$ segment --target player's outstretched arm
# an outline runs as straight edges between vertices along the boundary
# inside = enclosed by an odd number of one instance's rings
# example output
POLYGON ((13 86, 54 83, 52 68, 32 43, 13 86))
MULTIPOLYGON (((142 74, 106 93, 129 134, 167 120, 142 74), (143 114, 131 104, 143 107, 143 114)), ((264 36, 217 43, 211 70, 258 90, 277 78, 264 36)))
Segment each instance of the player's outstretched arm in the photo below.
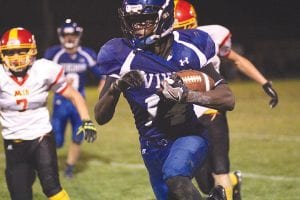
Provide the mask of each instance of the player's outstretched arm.
POLYGON ((269 105, 272 109, 273 108, 277 105, 279 100, 278 97, 277 92, 276 92, 274 88, 273 90, 272 84, 269 80, 267 83, 263 84, 263 86, 262 86, 266 94, 270 96, 271 98, 271 100, 269 101, 269 105))
POLYGON ((88 142, 92 142, 96 139, 97 135, 95 126, 93 122, 91 121, 86 102, 85 100, 79 92, 72 87, 70 86, 68 86, 64 92, 62 94, 65 98, 69 99, 75 106, 80 116, 82 121, 83 121, 81 126, 79 127, 78 134, 83 133, 84 135, 85 140, 88 142))
POLYGON ((86 102, 80 93, 72 87, 70 86, 68 86, 66 90, 62 93, 63 96, 71 101, 75 106, 82 120, 90 120, 90 116, 88 110, 86 102))
POLYGON ((231 50, 228 56, 228 59, 232 60, 235 64, 236 67, 244 74, 250 78, 254 80, 262 86, 266 94, 271 97, 271 99, 269 103, 270 107, 273 108, 278 104, 278 97, 277 93, 273 87, 272 86, 271 82, 266 79, 257 69, 253 63, 251 62, 246 58, 240 55, 236 52, 233 50, 231 50))
POLYGON ((252 79, 261 85, 265 84, 267 81, 265 77, 260 73, 254 65, 253 63, 252 63, 246 58, 242 56, 233 50, 231 50, 227 58, 235 63, 235 65, 238 69, 240 71, 245 75, 252 79))

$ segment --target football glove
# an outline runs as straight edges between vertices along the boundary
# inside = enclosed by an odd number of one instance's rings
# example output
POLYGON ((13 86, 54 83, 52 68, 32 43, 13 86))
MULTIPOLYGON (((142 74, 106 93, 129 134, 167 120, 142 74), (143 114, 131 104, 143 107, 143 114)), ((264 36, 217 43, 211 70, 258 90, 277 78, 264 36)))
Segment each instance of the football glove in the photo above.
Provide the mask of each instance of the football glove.
POLYGON ((95 141, 97 136, 96 128, 94 124, 91 120, 83 120, 82 125, 78 128, 77 135, 82 133, 84 134, 84 138, 87 142, 91 143, 95 141))
POLYGON ((185 102, 186 99, 188 94, 188 89, 184 84, 180 77, 179 76, 174 74, 171 77, 164 80, 161 85, 161 92, 166 99, 169 99, 178 102, 185 102))
POLYGON ((269 81, 262 86, 266 94, 271 97, 271 100, 269 101, 269 105, 272 109, 273 108, 278 104, 278 96, 276 92, 272 87, 272 83, 269 81))
POLYGON ((144 80, 141 72, 137 70, 132 70, 134 71, 130 71, 124 74, 113 84, 113 88, 119 90, 123 92, 124 91, 131 87, 131 88, 135 87, 139 87, 143 85, 144 80))

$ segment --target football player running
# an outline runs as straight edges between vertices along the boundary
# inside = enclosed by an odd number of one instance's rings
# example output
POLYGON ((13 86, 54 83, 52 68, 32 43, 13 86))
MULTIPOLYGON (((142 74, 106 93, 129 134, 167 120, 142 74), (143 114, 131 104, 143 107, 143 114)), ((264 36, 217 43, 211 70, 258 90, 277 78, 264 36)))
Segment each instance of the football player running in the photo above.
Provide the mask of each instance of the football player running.
POLYGON ((37 51, 34 35, 29 31, 23 28, 12 28, 5 32, 1 39, 0 48, 0 53, 3 64, 0 65, 0 120, 2 127, 2 134, 4 141, 4 145, 6 160, 6 168, 5 172, 7 185, 12 200, 32 200, 32 186, 37 172, 44 194, 51 200, 68 200, 70 199, 66 191, 61 187, 59 179, 57 157, 54 137, 47 107, 47 99, 49 90, 59 93, 66 98, 73 102, 78 111, 83 122, 81 126, 82 133, 88 142, 93 142, 96 138, 96 129, 90 119, 86 104, 81 94, 67 84, 62 67, 54 62, 44 59, 36 59, 37 51))
MULTIPOLYGON (((232 199, 237 200, 241 199, 240 189, 241 181, 241 173, 237 171, 229 174, 230 167, 229 156, 229 130, 226 116, 226 112, 213 110, 211 109, 195 106, 195 110, 201 122, 208 127, 210 134, 209 140, 212 144, 208 161, 195 177, 200 187, 204 193, 208 193, 214 185, 221 185, 225 188, 225 192, 228 200, 232 199)), ((272 109, 278 104, 278 97, 276 92, 272 87, 271 82, 266 79, 255 67, 248 59, 238 54, 238 53, 231 49, 231 34, 228 29, 220 25, 214 25, 198 26, 196 13, 192 4, 184 0, 175 0, 175 18, 174 29, 186 29, 195 28, 207 32, 218 46, 218 56, 213 62, 217 71, 219 71, 220 63, 220 58, 218 57, 226 58, 234 62, 236 67, 243 73, 260 84, 264 90, 271 98, 269 104, 272 109)))
POLYGON ((207 154, 208 144, 205 138, 206 129, 199 125, 198 120, 193 110, 193 104, 205 105, 220 110, 232 110, 234 106, 234 98, 231 91, 221 76, 215 70, 211 62, 216 55, 216 47, 207 33, 199 30, 182 30, 173 32, 174 12, 174 0, 123 0, 123 4, 118 11, 125 37, 112 39, 102 46, 98 55, 98 60, 101 70, 107 77, 104 87, 94 109, 96 121, 101 125, 108 123, 113 117, 121 92, 131 107, 139 137, 141 152, 156 199, 161 200, 173 199, 180 200, 186 199, 193 200, 201 199, 200 193, 193 184, 191 180, 195 172, 202 164, 207 154), (216 84, 213 90, 201 93, 188 90, 177 78, 173 73, 185 69, 192 69, 204 72, 213 78, 216 84))
MULTIPOLYGON (((70 19, 66 19, 62 25, 57 30, 57 31, 61 44, 48 48, 45 53, 44 58, 51 60, 63 66, 68 82, 74 89, 79 91, 85 98, 85 87, 87 72, 89 69, 99 80, 99 87, 102 87, 104 82, 103 78, 100 74, 98 65, 96 65, 96 53, 91 49, 80 45, 80 42, 83 30, 78 24, 70 19)), ((57 149, 63 147, 65 139, 65 131, 68 121, 70 121, 72 128, 72 140, 70 144, 67 158, 65 172, 64 174, 66 178, 72 178, 74 167, 80 156, 80 146, 83 139, 82 135, 77 134, 78 129, 82 122, 78 113, 72 102, 71 102, 63 96, 56 92, 53 102, 53 109, 51 121, 56 140, 57 149)))

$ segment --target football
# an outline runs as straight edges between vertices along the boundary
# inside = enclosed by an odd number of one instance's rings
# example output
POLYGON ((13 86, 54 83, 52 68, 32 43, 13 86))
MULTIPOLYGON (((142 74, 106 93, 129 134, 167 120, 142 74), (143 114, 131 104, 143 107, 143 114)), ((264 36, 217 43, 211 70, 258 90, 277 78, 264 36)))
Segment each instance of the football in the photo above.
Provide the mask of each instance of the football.
POLYGON ((180 77, 187 88, 194 91, 205 92, 210 90, 213 89, 213 88, 215 84, 214 80, 206 74, 202 72, 195 70, 184 70, 176 72, 176 76, 177 75, 180 77))

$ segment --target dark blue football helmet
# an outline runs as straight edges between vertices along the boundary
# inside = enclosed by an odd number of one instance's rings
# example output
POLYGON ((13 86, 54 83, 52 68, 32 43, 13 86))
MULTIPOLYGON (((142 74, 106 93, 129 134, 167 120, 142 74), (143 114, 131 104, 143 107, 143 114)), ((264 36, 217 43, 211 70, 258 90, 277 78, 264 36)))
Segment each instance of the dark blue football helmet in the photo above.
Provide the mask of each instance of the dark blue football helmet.
POLYGON ((173 29, 174 15, 174 4, 173 0, 123 0, 122 8, 119 8, 118 12, 121 22, 121 28, 125 36, 130 39, 133 43, 135 47, 144 49, 143 48, 154 43, 160 39, 171 33, 173 29))
POLYGON ((83 28, 81 27, 75 22, 70 19, 66 19, 63 24, 59 27, 57 29, 58 36, 61 43, 65 48, 71 49, 76 47, 79 45, 83 30, 83 28), (76 36, 73 38, 66 38, 67 35, 71 35, 76 36))

